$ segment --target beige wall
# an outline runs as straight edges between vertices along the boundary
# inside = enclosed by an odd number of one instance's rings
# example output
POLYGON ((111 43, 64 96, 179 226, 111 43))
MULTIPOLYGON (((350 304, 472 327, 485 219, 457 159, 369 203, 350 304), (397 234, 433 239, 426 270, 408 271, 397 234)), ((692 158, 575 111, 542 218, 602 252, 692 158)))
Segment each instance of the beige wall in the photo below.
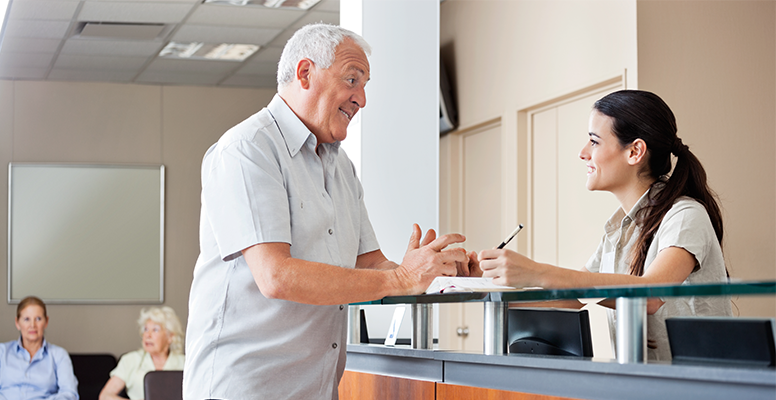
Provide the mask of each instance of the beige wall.
MULTIPOLYGON (((639 88, 659 93, 672 108, 676 116, 680 136, 705 166, 710 184, 720 197, 724 213, 725 233, 725 255, 731 276, 743 279, 776 279, 776 158, 773 153, 776 148, 776 1, 640 1, 638 5, 639 49, 639 88)), ((766 299, 743 297, 735 301, 742 315, 776 315, 776 300, 772 297, 766 299)))
MULTIPOLYGON (((199 252, 198 241, 200 161, 205 151, 224 131, 261 108, 272 98, 274 90, 240 89, 87 83, 0 81, 0 164, 6 169, 9 162, 145 163, 166 165, 165 244, 165 304, 174 308, 185 325, 188 297, 194 264, 199 252)), ((140 347, 136 320, 143 305, 49 305, 50 323, 46 338, 72 352, 108 352, 117 355, 140 347)), ((0 303, 0 341, 13 340, 18 334, 13 324, 15 305, 0 303)), ((0 209, 7 210, 7 172, 0 175, 0 209)), ((7 260, 7 229, 0 230, 0 256, 7 260)), ((7 288, 7 273, 0 275, 0 286, 7 288)), ((0 214, 0 225, 7 226, 7 212, 0 214)))
MULTIPOLYGON (((502 120, 502 159, 506 177, 502 179, 507 219, 516 219, 510 209, 519 207, 524 195, 516 189, 523 187, 524 143, 518 137, 518 111, 610 78, 627 70, 626 87, 655 91, 665 99, 677 115, 681 136, 706 166, 712 187, 719 193, 725 213, 726 233, 726 255, 733 278, 747 279, 776 279, 776 175, 775 139, 776 132, 776 1, 509 1, 447 0, 441 4, 441 36, 442 56, 453 76, 462 129, 497 118, 502 120)), ((776 301, 773 297, 736 299, 740 314, 776 316, 776 301)), ((443 215, 439 226, 444 228, 447 220, 456 216, 443 215)), ((525 243, 518 241, 518 248, 525 250, 525 243)))

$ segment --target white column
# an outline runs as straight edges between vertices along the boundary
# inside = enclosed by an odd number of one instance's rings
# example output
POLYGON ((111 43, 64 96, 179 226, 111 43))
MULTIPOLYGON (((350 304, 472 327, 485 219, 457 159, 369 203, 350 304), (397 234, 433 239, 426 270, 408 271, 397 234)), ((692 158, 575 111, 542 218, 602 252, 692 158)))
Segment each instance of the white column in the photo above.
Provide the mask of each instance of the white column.
MULTIPOLYGON (((366 88, 367 106, 357 114, 361 117, 351 122, 343 147, 355 164, 365 190, 365 202, 383 253, 391 260, 400 263, 406 250, 413 223, 418 223, 424 231, 431 228, 439 229, 439 0, 340 0, 340 25, 362 35, 373 49, 370 57, 371 79, 366 88)), ((381 337, 386 331, 394 307, 365 306, 370 336, 381 337)), ((406 312, 399 334, 402 338, 410 337, 412 326, 408 320, 411 313, 406 312)), ((434 327, 438 326, 437 313, 434 313, 434 327)))
POLYGON ((366 193, 365 202, 383 251, 389 259, 400 262, 406 250, 412 223, 419 223, 423 229, 438 228, 439 130, 439 0, 341 0, 341 26, 362 34, 373 49, 370 59, 371 79, 366 89, 367 107, 359 112, 362 120, 349 131, 348 138, 343 144, 349 155, 354 151, 347 141, 360 142, 361 157, 350 157, 360 160, 361 179, 366 193))

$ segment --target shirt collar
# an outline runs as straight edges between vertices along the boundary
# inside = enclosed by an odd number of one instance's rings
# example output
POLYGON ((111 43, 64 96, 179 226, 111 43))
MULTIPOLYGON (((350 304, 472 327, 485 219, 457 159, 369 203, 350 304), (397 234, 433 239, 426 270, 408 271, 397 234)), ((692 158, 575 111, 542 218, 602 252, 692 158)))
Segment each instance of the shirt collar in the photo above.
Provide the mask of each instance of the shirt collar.
POLYGON ((273 98, 267 107, 276 122, 281 133, 286 143, 288 150, 292 157, 297 154, 308 140, 312 141, 313 149, 317 142, 316 138, 279 95, 275 94, 273 98))
MULTIPOLYGON (((267 107, 276 122, 281 133, 286 143, 288 151, 293 158, 301 149, 306 144, 314 151, 318 142, 315 136, 304 124, 294 112, 278 94, 275 94, 273 98, 267 107)), ((331 144, 323 143, 321 145, 336 154, 340 146, 340 141, 331 144)))
POLYGON ((635 220, 637 213, 648 204, 650 193, 651 192, 657 193, 662 187, 653 186, 648 189, 639 199, 629 212, 626 215, 624 211, 620 206, 605 224, 605 230, 607 234, 611 234, 619 229, 635 220))
MULTIPOLYGON (((26 351, 26 350, 23 346, 23 344, 21 334, 17 340, 16 339, 15 346, 15 351, 18 352, 23 350, 26 351)), ((44 338, 42 343, 41 348, 44 351, 36 353, 36 355, 40 353, 41 354, 48 351, 48 344, 45 338, 44 338)))

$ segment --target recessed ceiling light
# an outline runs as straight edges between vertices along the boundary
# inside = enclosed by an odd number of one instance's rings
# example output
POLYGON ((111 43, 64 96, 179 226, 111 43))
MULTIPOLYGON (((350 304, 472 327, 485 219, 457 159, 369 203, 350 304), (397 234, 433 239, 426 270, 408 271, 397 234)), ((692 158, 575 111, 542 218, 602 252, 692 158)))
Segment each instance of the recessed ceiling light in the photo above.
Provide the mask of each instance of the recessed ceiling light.
POLYGON ((159 53, 159 57, 183 59, 204 60, 243 61, 258 50, 261 46, 249 44, 228 44, 224 43, 220 44, 195 42, 185 43, 171 42, 159 53))
POLYGON ((255 5, 273 8, 292 8, 304 10, 308 10, 322 0, 203 0, 203 3, 235 5, 238 6, 255 5))

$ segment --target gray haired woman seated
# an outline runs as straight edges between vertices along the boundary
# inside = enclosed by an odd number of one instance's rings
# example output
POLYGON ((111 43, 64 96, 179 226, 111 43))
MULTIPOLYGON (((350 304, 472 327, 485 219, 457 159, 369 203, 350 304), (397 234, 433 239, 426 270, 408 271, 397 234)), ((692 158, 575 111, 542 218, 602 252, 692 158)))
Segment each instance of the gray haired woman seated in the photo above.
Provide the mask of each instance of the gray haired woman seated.
POLYGON ((147 372, 155 370, 183 370, 184 365, 183 344, 183 333, 180 321, 172 308, 165 306, 163 307, 154 307, 142 310, 138 322, 142 339, 142 348, 125 354, 120 359, 115 369, 110 372, 111 377, 100 392, 99 400, 106 400, 121 399, 118 394, 124 389, 131 400, 143 399, 144 395, 143 379, 147 372))

